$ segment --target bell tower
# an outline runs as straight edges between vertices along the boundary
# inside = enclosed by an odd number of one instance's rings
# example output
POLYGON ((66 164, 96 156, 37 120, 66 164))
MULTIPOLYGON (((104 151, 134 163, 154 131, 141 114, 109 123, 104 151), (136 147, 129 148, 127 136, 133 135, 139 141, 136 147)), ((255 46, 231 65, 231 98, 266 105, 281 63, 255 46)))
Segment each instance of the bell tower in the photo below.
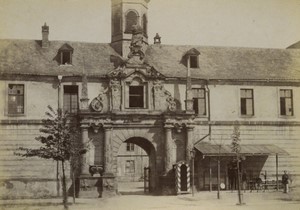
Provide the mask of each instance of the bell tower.
POLYGON ((149 0, 111 0, 112 17, 111 26, 111 45, 122 57, 127 58, 130 51, 129 47, 132 37, 132 25, 138 25, 142 27, 143 33, 143 40, 144 44, 148 45, 148 17, 147 13, 149 0))

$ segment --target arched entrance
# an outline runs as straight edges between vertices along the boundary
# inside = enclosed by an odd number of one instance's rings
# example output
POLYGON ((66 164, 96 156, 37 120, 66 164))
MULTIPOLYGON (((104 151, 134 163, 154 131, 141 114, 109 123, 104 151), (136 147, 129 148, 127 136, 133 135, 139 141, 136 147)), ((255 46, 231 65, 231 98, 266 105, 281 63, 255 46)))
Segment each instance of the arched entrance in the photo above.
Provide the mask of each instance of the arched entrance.
POLYGON ((148 178, 147 185, 151 191, 155 185, 155 149, 151 142, 146 139, 142 137, 131 137, 126 140, 120 145, 119 150, 117 156, 117 171, 118 187, 118 191, 122 194, 141 194, 145 192, 144 186, 145 186, 144 180, 145 176, 145 172, 148 173, 146 177, 148 178), (151 170, 145 170, 145 168, 149 168, 151 170))

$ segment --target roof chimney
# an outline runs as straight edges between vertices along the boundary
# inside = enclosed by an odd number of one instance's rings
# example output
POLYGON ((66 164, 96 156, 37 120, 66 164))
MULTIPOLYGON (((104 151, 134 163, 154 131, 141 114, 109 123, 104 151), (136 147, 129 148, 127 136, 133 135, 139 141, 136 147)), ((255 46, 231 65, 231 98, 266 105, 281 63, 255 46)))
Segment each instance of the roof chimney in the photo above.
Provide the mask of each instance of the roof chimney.
POLYGON ((48 39, 49 35, 49 25, 48 27, 46 23, 44 23, 44 25, 42 27, 42 48, 48 48, 49 46, 49 37, 48 39))
POLYGON ((161 38, 157 32, 156 35, 154 38, 154 44, 161 44, 161 38))

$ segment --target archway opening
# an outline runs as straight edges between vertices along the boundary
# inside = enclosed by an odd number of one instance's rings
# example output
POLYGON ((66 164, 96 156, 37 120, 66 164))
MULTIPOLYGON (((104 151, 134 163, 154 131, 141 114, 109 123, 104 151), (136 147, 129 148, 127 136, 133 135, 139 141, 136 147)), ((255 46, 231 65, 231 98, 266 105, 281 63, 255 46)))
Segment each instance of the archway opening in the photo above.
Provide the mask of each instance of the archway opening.
POLYGON ((154 147, 147 139, 139 137, 132 137, 123 142, 120 146, 117 157, 117 169, 118 187, 118 191, 122 194, 144 194, 145 192, 149 192, 153 183, 151 185, 152 175, 155 169, 155 151, 154 147), (146 186, 150 189, 145 189, 146 186))

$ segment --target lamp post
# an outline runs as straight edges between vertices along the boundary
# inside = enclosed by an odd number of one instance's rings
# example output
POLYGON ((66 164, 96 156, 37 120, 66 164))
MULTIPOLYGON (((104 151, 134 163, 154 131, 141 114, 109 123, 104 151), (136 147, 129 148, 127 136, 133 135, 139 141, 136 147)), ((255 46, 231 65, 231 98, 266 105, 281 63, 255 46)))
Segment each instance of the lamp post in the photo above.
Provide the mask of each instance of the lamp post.
POLYGON ((196 153, 195 149, 193 149, 190 151, 190 155, 192 162, 191 166, 192 164, 192 187, 191 185, 192 191, 192 196, 194 196, 194 165, 195 153, 196 153))

